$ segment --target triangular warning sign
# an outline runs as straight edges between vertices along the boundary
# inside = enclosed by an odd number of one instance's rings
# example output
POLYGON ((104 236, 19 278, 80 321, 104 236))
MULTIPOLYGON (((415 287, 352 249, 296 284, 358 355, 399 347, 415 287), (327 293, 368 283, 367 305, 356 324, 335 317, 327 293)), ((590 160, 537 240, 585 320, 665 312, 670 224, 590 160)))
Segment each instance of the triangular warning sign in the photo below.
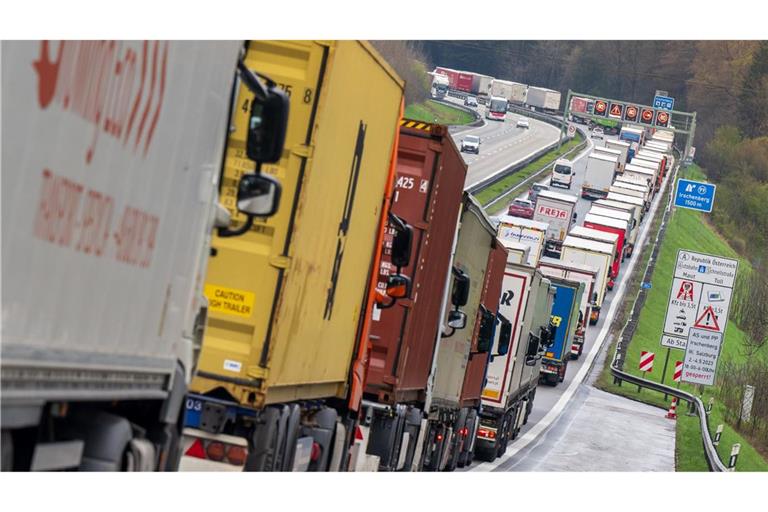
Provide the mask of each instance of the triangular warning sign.
POLYGON ((717 332, 720 332, 720 328, 717 321, 717 317, 714 312, 711 306, 707 306, 702 314, 696 322, 693 327, 698 328, 710 330, 717 332))

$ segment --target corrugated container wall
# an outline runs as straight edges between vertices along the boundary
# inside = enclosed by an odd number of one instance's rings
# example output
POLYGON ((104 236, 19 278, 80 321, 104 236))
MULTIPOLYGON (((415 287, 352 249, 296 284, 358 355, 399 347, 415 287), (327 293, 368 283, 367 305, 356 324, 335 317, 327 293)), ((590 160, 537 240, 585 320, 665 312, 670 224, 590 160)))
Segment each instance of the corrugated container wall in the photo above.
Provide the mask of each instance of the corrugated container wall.
MULTIPOLYGON (((366 386, 366 393, 375 394, 378 400, 387 403, 423 400, 440 322, 440 311, 461 200, 466 168, 460 153, 444 128, 435 126, 431 132, 402 127, 398 152, 396 186, 392 211, 414 227, 414 235, 410 267, 403 272, 412 278, 411 299, 398 301, 393 308, 379 310, 374 314, 370 336, 372 347, 366 386)), ((386 253, 382 259, 379 286, 383 286, 390 271, 390 258, 386 253)))
MULTIPOLYGON (((350 362, 356 343, 377 236, 392 147, 397 126, 404 83, 369 44, 353 41, 327 42, 301 41, 251 42, 245 64, 259 70, 290 92, 291 108, 283 158, 275 165, 264 166, 263 171, 276 176, 283 184, 283 202, 277 215, 259 222, 243 237, 214 239, 217 255, 211 258, 205 294, 230 307, 211 308, 198 374, 191 390, 204 393, 221 386, 240 402, 255 406, 301 399, 345 396, 350 362)), ((236 178, 251 169, 243 154, 248 97, 241 87, 236 106, 236 130, 229 135, 222 195, 233 209, 236 178)))

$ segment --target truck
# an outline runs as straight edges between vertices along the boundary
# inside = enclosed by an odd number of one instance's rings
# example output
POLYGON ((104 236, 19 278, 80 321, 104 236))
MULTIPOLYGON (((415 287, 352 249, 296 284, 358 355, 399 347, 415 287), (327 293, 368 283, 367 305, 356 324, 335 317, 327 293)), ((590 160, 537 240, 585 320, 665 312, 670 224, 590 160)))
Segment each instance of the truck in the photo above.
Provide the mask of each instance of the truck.
POLYGON ((589 199, 596 199, 603 198, 607 195, 609 188, 613 181, 618 165, 618 159, 614 156, 612 156, 593 152, 588 155, 584 178, 582 183, 581 192, 581 197, 589 199))
POLYGON ((449 87, 450 89, 464 93, 473 93, 472 87, 473 85, 473 74, 468 72, 437 66, 433 72, 435 74, 441 74, 446 76, 449 81, 449 87))
MULTIPOLYGON (((292 91, 290 119, 285 137, 286 152, 266 172, 283 177, 283 194, 293 200, 273 217, 256 220, 239 240, 216 235, 205 281, 206 295, 211 302, 198 367, 185 401, 183 469, 222 469, 264 471, 323 471, 347 468, 350 448, 357 437, 374 302, 378 299, 388 306, 409 295, 408 279, 400 272, 410 267, 412 229, 389 212, 395 182, 396 142, 402 108, 404 83, 371 45, 358 41, 280 41, 251 41, 245 57, 245 66, 261 69, 275 82, 292 91), (377 294, 381 254, 386 239, 390 266, 385 295, 377 294), (371 80, 373 89, 364 91, 354 86, 355 78, 371 80), (282 57, 287 54, 298 56, 289 60, 282 57)), ((232 180, 241 173, 241 145, 236 131, 230 134, 221 195, 231 195, 232 180)))
POLYGON ((558 257, 560 253, 560 246, 575 220, 575 209, 579 198, 571 195, 542 189, 537 195, 534 207, 534 216, 532 220, 548 224, 544 252, 545 256, 558 257))
POLYGON ((638 195, 642 193, 615 186, 612 186, 610 191, 606 199, 611 202, 627 204, 633 207, 631 211, 633 218, 633 227, 638 227, 644 216, 646 203, 643 198, 638 195))
POLYGON ((486 107, 486 119, 494 120, 504 122, 506 118, 507 110, 507 100, 502 97, 493 95, 490 99, 488 104, 486 107))
POLYGON ((626 222, 626 226, 625 247, 627 247, 627 251, 626 256, 631 256, 633 252, 634 246, 637 236, 639 226, 636 226, 633 220, 634 218, 632 213, 627 211, 622 211, 615 209, 602 207, 594 204, 588 213, 604 217, 608 217, 626 222))
MULTIPOLYGON (((491 461, 504 454, 510 441, 514 440, 527 420, 533 408, 542 356, 545 349, 551 342, 553 333, 550 315, 555 293, 548 280, 534 267, 507 261, 503 279, 498 314, 508 321, 510 329, 499 329, 492 348, 493 357, 488 365, 486 382, 482 392, 482 405, 475 443, 475 455, 478 460, 491 461)), ((503 241, 513 253, 515 242, 503 241)))
POLYGON ((506 98, 510 104, 521 105, 525 103, 527 94, 528 86, 525 84, 498 79, 494 79, 491 83, 491 95, 506 98))
MULTIPOLYGON (((573 96, 571 100, 570 110, 571 114, 592 114, 594 107, 594 100, 573 96)), ((581 116, 579 119, 583 119, 581 116)))
MULTIPOLYGON (((469 287, 463 312, 468 328, 459 330, 450 326, 450 322, 456 315, 455 308, 444 308, 441 325, 448 325, 439 333, 427 391, 428 424, 423 434, 423 469, 432 471, 456 468, 460 458, 467 462, 472 439, 464 429, 469 418, 474 423, 480 404, 480 393, 493 337, 502 276, 507 257, 506 249, 496 238, 496 231, 480 205, 469 193, 465 193, 460 220, 460 225, 451 270, 469 280, 469 287)), ((457 290, 463 283, 455 279, 448 295, 452 298, 461 294, 457 290)), ((406 351, 403 357, 410 357, 406 351)))
POLYGON ((491 85, 493 81, 493 77, 486 75, 475 73, 473 73, 472 86, 472 93, 477 95, 480 97, 487 99, 491 96, 491 85))
POLYGON ((612 246, 614 250, 614 257, 612 261, 611 268, 607 285, 608 291, 613 289, 615 280, 618 276, 622 260, 621 256, 623 248, 618 241, 619 237, 618 234, 597 230, 583 226, 574 226, 569 233, 570 236, 601 242, 612 246))
POLYGON ((633 158, 633 161, 625 166, 623 176, 626 177, 634 178, 643 182, 648 186, 651 191, 651 197, 655 196, 656 188, 656 166, 643 164, 642 161, 635 163, 633 158))
POLYGON ((564 381, 568 362, 571 358, 571 350, 579 324, 581 300, 585 292, 585 283, 578 281, 572 281, 565 278, 549 277, 549 281, 555 289, 555 295, 551 311, 551 324, 555 327, 553 341, 546 349, 541 361, 540 372, 541 377, 547 384, 554 386, 564 381))
POLYGON ((643 199, 644 205, 643 210, 647 212, 650 205, 649 193, 647 185, 646 186, 629 181, 624 181, 617 179, 611 187, 611 191, 633 196, 643 199))
POLYGON ((630 241, 631 231, 631 227, 627 221, 601 215, 586 213, 583 226, 594 229, 616 233, 619 237, 617 245, 622 247, 621 256, 622 262, 627 257, 631 255, 630 241))
POLYGON ((622 152, 617 149, 601 146, 595 145, 593 149, 593 154, 602 154, 606 155, 610 157, 614 157, 617 159, 617 163, 616 172, 620 174, 623 168, 622 165, 622 152))
POLYGON ((243 112, 241 173, 232 182, 241 215, 270 215, 277 206, 279 182, 257 171, 282 153, 281 133, 287 122, 287 98, 270 81, 256 75, 263 68, 242 66, 243 42, 76 41, 5 41, 2 51, 3 152, 2 237, 2 470, 160 471, 177 469, 182 405, 196 362, 208 309, 202 286, 214 226, 226 231, 230 218, 219 202, 220 172, 236 73, 249 101, 243 112))
POLYGON ((568 236, 563 243, 562 261, 588 265, 597 268, 595 291, 596 295, 589 320, 590 325, 594 325, 598 322, 602 305, 607 289, 607 284, 614 256, 612 246, 604 243, 568 236))
POLYGON ((446 95, 448 91, 449 87, 449 80, 447 76, 442 74, 432 74, 431 97, 438 99, 443 99, 446 95))
POLYGON ((497 229, 498 237, 503 240, 518 242, 530 248, 526 256, 526 263, 531 266, 535 267, 543 252, 549 225, 546 223, 512 216, 507 215, 500 217, 497 229))
POLYGON ((544 257, 539 261, 538 268, 545 277, 558 277, 584 283, 584 292, 581 299, 579 321, 571 348, 570 359, 577 360, 583 352, 584 341, 596 295, 595 287, 597 278, 598 269, 592 266, 580 264, 544 257))
POLYGON ((658 182, 660 186, 661 180, 668 170, 667 161, 667 156, 661 153, 649 149, 644 145, 634 156, 633 160, 645 160, 659 164, 660 168, 659 178, 658 182))
MULTIPOLYGON (((404 122, 400 130, 397 164, 396 192, 392 212, 415 228, 412 252, 413 268, 408 270, 413 289, 419 291, 412 299, 401 301, 394 307, 383 306, 374 310, 369 342, 371 346, 363 399, 366 417, 362 424, 363 436, 368 443, 360 447, 364 460, 375 460, 379 470, 388 471, 409 470, 413 467, 420 467, 420 446, 424 443, 427 409, 427 387, 440 330, 446 294, 452 271, 451 257, 462 203, 463 186, 467 168, 446 128, 435 125, 426 125, 420 129, 407 127, 412 123, 404 122)), ((379 288, 385 287, 385 279, 392 266, 385 254, 381 261, 379 288)), ((468 287, 476 277, 462 272, 461 286, 468 287)), ((458 308, 465 304, 456 304, 455 316, 461 316, 458 308)), ((462 327, 456 337, 467 330, 462 327)), ((486 253, 481 264, 486 264, 486 253)))
POLYGON ((529 86, 528 89, 525 104, 533 109, 552 113, 557 112, 560 108, 561 92, 541 87, 529 86))
POLYGON ((621 155, 619 158, 619 171, 623 173, 623 167, 627 163, 629 158, 629 154, 630 144, 624 141, 611 139, 605 139, 605 147, 610 149, 614 149, 620 151, 621 155))
POLYGON ((625 125, 621 128, 619 136, 619 140, 629 142, 635 142, 639 144, 643 143, 645 139, 645 134, 644 129, 625 125))
POLYGON ((560 158, 562 159, 557 159, 553 165, 551 178, 550 179, 550 186, 558 185, 559 186, 563 186, 570 190, 573 178, 573 164, 569 159, 560 158))
POLYGON ((649 149, 668 155, 672 153, 672 147, 669 143, 661 141, 654 139, 650 139, 652 140, 647 140, 644 146, 649 149))

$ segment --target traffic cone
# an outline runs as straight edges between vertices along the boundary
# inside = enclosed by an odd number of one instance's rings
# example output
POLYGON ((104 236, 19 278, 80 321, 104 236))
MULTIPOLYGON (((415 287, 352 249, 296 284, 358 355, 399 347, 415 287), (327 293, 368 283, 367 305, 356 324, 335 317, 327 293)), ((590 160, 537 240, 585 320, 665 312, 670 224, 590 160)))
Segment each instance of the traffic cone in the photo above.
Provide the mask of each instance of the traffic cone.
POLYGON ((669 410, 665 417, 668 419, 677 419, 677 417, 676 410, 678 401, 677 397, 673 397, 669 410))

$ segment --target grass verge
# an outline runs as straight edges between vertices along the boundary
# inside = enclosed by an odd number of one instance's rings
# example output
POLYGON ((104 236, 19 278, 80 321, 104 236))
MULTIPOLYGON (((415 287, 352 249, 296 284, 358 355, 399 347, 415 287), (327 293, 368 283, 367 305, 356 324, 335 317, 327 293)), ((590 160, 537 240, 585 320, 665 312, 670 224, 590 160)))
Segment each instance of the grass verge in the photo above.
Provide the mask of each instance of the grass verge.
MULTIPOLYGON (((554 161, 562 155, 574 148, 583 142, 584 138, 578 131, 576 136, 559 148, 555 148, 519 170, 482 190, 475 194, 475 198, 484 206, 500 196, 506 193, 537 172, 554 161)), ((500 203, 493 208, 488 210, 488 214, 495 214, 494 209, 501 210, 507 206, 500 203)))
MULTIPOLYGON (((651 281, 652 286, 640 315, 638 326, 628 348, 623 370, 639 376, 638 364, 641 351, 645 350, 656 353, 654 368, 645 378, 658 382, 662 381, 662 372, 668 349, 660 346, 660 340, 677 252, 681 248, 729 257, 738 258, 740 262, 739 273, 751 271, 749 263, 737 255, 706 221, 703 214, 685 209, 678 209, 672 214, 651 281)), ((727 462, 732 443, 741 443, 741 452, 737 465, 738 471, 768 471, 768 462, 726 421, 727 413, 724 406, 717 401, 718 386, 704 387, 681 383, 679 388, 700 396, 705 404, 714 396, 714 406, 709 420, 712 436, 718 424, 724 424, 724 430, 718 450, 722 460, 727 462)), ((679 408, 676 437, 676 466, 678 471, 707 471, 700 435, 698 418, 686 416, 684 408, 679 408)), ((668 407, 669 402, 664 400, 664 396, 649 390, 638 391, 637 387, 626 384, 619 386, 614 384, 609 372, 610 356, 596 385, 603 390, 662 407, 668 407)), ((742 349, 745 335, 733 322, 729 320, 719 364, 726 360, 742 363, 746 357, 742 349)), ((664 383, 670 384, 674 363, 683 359, 684 351, 670 348, 670 356, 664 383)), ((684 174, 685 178, 700 179, 705 176, 697 166, 690 166, 684 174)), ((636 282, 634 289, 629 289, 626 296, 633 299, 637 291, 636 282)), ((641 264, 640 279, 646 267, 641 264)), ((768 360, 764 352, 757 357, 768 360)), ((615 348, 615 341, 610 348, 612 355, 615 348)), ((644 252, 650 253, 650 246, 646 246, 644 252)))
POLYGON ((433 101, 429 100, 422 103, 412 104, 406 107, 405 112, 405 117, 409 119, 432 123, 447 125, 463 125, 468 124, 474 121, 474 117, 466 111, 433 101))

